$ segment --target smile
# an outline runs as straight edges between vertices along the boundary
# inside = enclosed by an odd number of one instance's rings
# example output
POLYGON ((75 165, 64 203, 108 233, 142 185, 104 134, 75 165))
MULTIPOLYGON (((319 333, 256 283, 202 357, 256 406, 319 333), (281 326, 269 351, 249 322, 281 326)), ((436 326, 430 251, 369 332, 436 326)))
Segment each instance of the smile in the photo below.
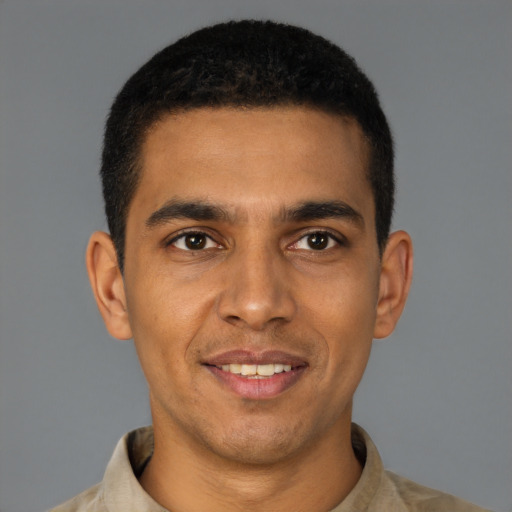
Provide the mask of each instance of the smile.
POLYGON ((303 358, 292 354, 280 351, 268 351, 257 353, 245 350, 233 350, 212 356, 201 363, 214 377, 223 389, 242 398, 252 400, 266 400, 275 398, 291 388, 305 375, 309 365, 303 358))
POLYGON ((219 367, 223 372, 228 372, 232 374, 238 375, 252 379, 259 379, 271 377, 276 374, 284 372, 290 372, 292 369, 292 365, 288 364, 273 363, 265 364, 244 364, 232 363, 230 364, 225 364, 219 367))

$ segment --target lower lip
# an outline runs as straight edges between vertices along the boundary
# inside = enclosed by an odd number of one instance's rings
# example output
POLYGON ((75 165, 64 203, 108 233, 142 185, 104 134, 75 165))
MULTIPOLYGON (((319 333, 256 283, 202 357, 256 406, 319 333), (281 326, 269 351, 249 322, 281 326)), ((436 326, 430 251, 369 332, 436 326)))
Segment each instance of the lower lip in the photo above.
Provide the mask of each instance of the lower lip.
POLYGON ((237 395, 243 398, 254 400, 261 400, 273 398, 279 395, 294 385, 302 375, 306 367, 297 367, 287 372, 282 372, 269 377, 261 378, 251 378, 243 377, 239 375, 224 371, 215 366, 205 366, 212 374, 237 395))

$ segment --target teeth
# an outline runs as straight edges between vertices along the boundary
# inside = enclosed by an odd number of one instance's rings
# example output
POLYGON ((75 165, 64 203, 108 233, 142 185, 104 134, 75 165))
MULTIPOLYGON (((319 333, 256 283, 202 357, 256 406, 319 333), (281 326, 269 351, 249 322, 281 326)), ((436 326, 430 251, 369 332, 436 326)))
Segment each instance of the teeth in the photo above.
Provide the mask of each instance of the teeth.
POLYGON ((257 373, 257 365, 252 365, 242 364, 241 367, 241 374, 245 376, 256 375, 257 373))
POLYGON ((259 365, 251 364, 226 364, 221 366, 222 370, 231 373, 245 376, 250 378, 265 377, 273 376, 274 374, 291 371, 292 366, 278 363, 279 364, 263 364, 259 365))
POLYGON ((263 365, 258 365, 256 371, 257 375, 264 376, 272 376, 275 372, 274 364, 267 364, 263 365))
POLYGON ((228 371, 235 374, 240 374, 241 372, 242 365, 238 364, 231 364, 227 366, 229 367, 229 369, 228 371))

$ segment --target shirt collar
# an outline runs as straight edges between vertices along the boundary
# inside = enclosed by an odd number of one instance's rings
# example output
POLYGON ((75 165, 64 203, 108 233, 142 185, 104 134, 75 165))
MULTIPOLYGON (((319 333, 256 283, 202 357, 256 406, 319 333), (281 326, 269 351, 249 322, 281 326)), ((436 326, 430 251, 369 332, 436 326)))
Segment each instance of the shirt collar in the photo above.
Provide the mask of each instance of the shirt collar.
POLYGON ((378 492, 384 473, 383 465, 379 454, 375 445, 366 431, 353 422, 351 433, 352 445, 357 458, 363 466, 363 470, 361 476, 356 485, 345 499, 334 509, 330 512, 358 512, 366 511, 374 498, 378 492))
MULTIPOLYGON (((147 494, 139 483, 138 479, 153 452, 153 427, 147 426, 133 431, 125 435, 119 442, 107 467, 103 481, 102 498, 108 510, 135 510, 139 512, 168 512, 159 505, 147 494)), ((332 512, 352 512, 365 511, 378 491, 384 472, 383 466, 378 451, 367 433, 356 424, 352 424, 352 444, 357 457, 363 466, 362 474, 359 480, 348 496, 332 512)))

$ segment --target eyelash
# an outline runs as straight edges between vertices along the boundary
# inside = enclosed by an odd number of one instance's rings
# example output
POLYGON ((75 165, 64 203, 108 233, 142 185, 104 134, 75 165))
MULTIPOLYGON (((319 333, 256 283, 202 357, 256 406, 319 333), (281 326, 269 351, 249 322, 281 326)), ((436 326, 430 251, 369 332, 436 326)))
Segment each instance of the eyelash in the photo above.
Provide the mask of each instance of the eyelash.
MULTIPOLYGON (((212 242, 218 246, 220 245, 208 234, 203 231, 187 231, 181 233, 174 237, 170 240, 164 243, 165 247, 175 246, 175 247, 181 250, 195 252, 195 249, 188 248, 188 249, 176 247, 177 242, 181 240, 185 241, 187 237, 198 236, 202 237, 208 241, 212 242)), ((197 253, 205 248, 201 247, 196 249, 197 253)))
POLYGON ((336 246, 342 246, 347 245, 345 240, 339 235, 335 235, 329 231, 323 230, 314 230, 304 234, 295 242, 290 246, 297 246, 301 241, 306 240, 310 237, 314 235, 319 235, 327 238, 327 246, 320 249, 315 249, 311 247, 304 250, 309 250, 315 252, 323 252, 329 249, 333 248, 330 242, 334 242, 336 246))
MULTIPOLYGON (((331 243, 333 242, 338 246, 346 246, 347 244, 345 239, 339 235, 335 235, 329 231, 323 230, 314 230, 304 234, 297 240, 293 243, 287 246, 289 248, 296 246, 303 240, 315 235, 327 238, 327 246, 319 249, 315 249, 311 247, 308 249, 301 249, 296 247, 297 250, 308 250, 314 252, 323 252, 329 249, 333 248, 331 243)), ((206 232, 197 230, 195 231, 189 231, 183 232, 175 236, 170 240, 164 243, 165 247, 173 246, 180 250, 194 252, 199 252, 206 249, 210 249, 212 247, 199 247, 195 249, 189 247, 187 248, 177 247, 176 244, 181 240, 185 241, 187 237, 198 236, 203 237, 207 241, 204 243, 212 242, 217 246, 222 246, 217 242, 206 232)))

